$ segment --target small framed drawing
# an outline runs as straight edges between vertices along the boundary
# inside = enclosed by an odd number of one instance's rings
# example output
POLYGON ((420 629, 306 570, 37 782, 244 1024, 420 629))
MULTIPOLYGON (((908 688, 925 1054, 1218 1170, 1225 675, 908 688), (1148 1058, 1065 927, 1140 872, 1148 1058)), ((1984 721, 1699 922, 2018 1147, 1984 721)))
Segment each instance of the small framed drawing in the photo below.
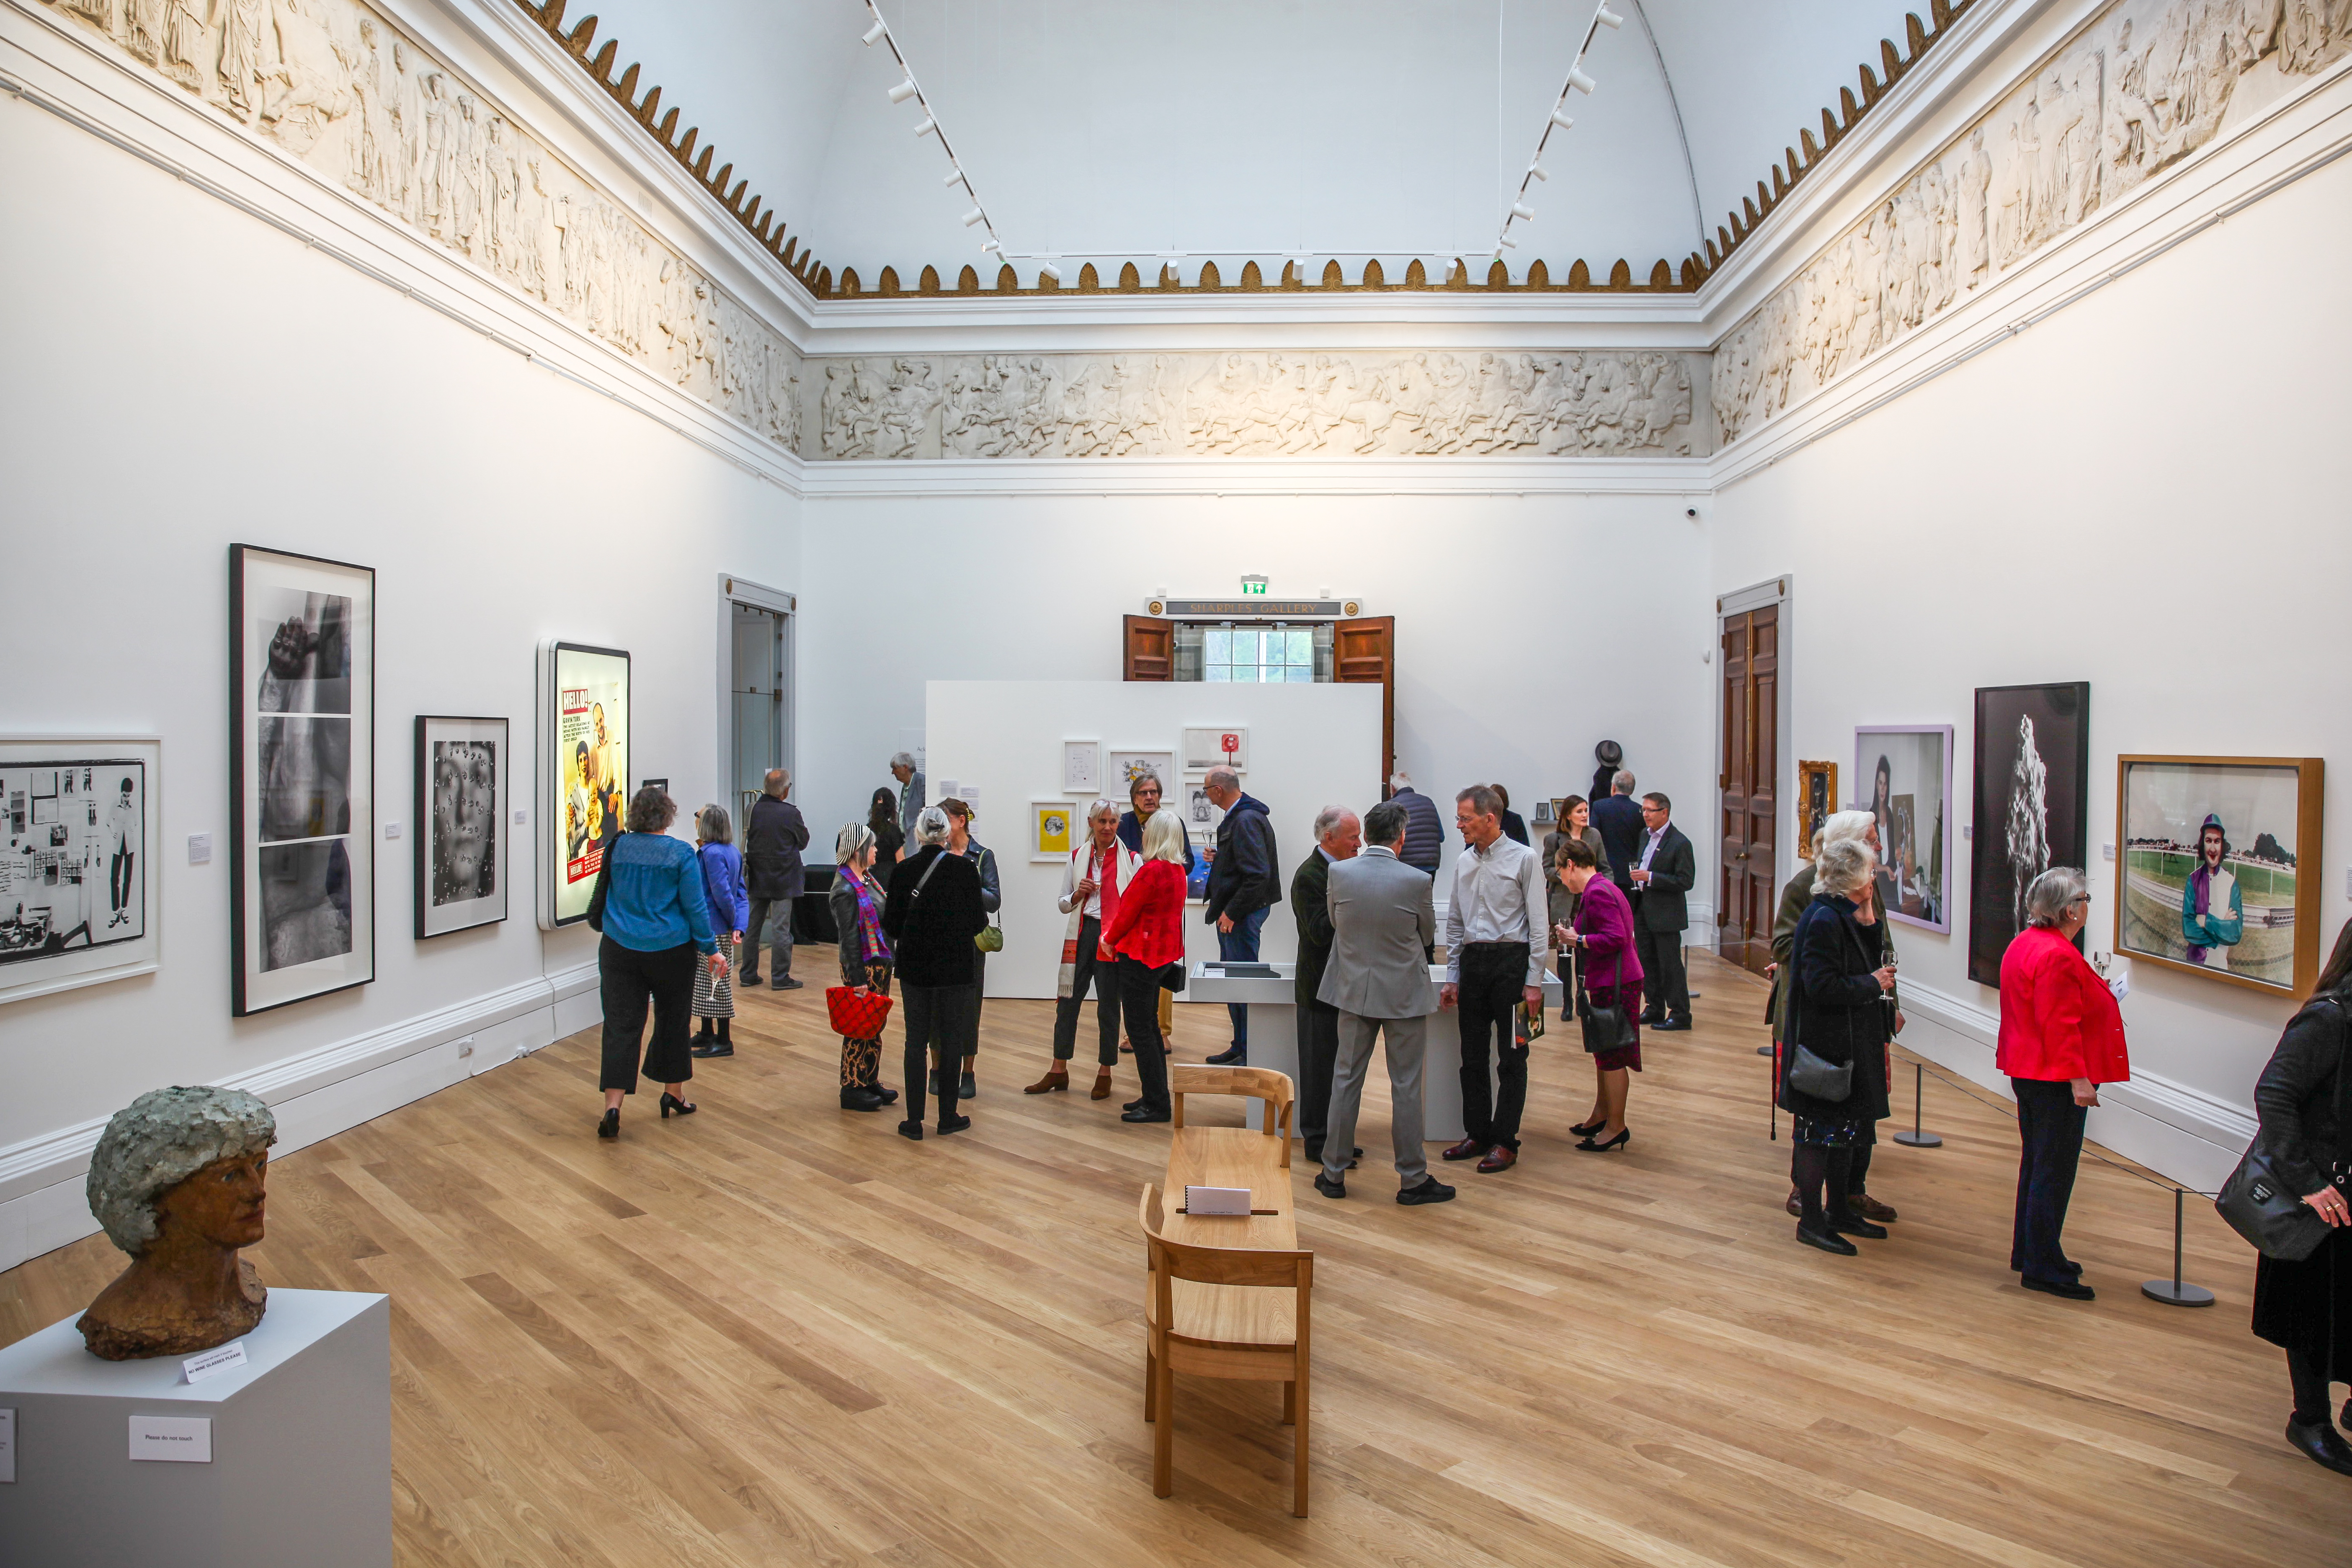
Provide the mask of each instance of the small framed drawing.
POLYGON ((1834 761, 1800 761, 1797 764, 1797 849, 1799 860, 1811 860, 1813 837, 1839 807, 1838 784, 1839 764, 1834 761))
POLYGON ((373 569, 238 544, 230 548, 233 1015, 242 1016, 373 981, 374 976, 373 569))
POLYGON ((1114 750, 1107 757, 1105 775, 1108 786, 1102 793, 1108 797, 1123 800, 1129 798, 1133 781, 1147 770, 1161 782, 1164 805, 1175 805, 1170 797, 1177 787, 1178 775, 1174 764, 1174 752, 1165 750, 1114 750))
POLYGON ((1875 816, 1882 854, 1877 889, 1881 906, 1893 920, 1940 931, 1950 930, 1947 900, 1948 876, 1952 861, 1951 833, 1952 727, 1929 725, 1858 726, 1853 779, 1869 783, 1862 805, 1875 816))
POLYGON ((509 795, 513 764, 507 719, 419 716, 415 720, 415 936, 420 940, 506 920, 511 886, 507 865, 509 795))
POLYGON ((1184 766, 1189 770, 1203 770, 1222 763, 1232 766, 1238 773, 1247 772, 1247 729, 1242 725, 1217 727, 1187 727, 1183 732, 1184 766))
POLYGON ((1093 797, 1100 795, 1103 782, 1101 742, 1093 740, 1065 740, 1062 748, 1061 788, 1066 794, 1093 797))
POLYGON ((1226 813, 1208 796, 1204 775, 1196 774, 1185 778, 1180 808, 1195 846, 1213 845, 1226 813))
POLYGON ((5 810, 5 854, 0 860, 0 1004, 154 972, 160 967, 161 908, 157 871, 152 852, 159 835, 160 741, 144 738, 0 741, 0 810, 5 810))
POLYGON ((2123 754, 2118 759, 2118 829, 2123 847, 2116 861, 2116 951, 2162 967, 2185 971, 2276 995, 2301 994, 2315 981, 2321 959, 2320 885, 2323 761, 2319 759, 2123 754))
POLYGON ((1067 857, 1080 837, 1073 826, 1081 808, 1074 806, 1066 800, 1042 800, 1030 803, 1031 836, 1030 860, 1038 862, 1057 861, 1067 857))

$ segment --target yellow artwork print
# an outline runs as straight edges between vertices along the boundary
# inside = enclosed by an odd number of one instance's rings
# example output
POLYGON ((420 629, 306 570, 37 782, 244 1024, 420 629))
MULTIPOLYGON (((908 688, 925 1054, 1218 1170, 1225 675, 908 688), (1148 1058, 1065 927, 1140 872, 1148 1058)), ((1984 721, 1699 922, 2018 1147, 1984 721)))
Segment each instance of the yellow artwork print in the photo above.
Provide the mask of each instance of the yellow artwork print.
POLYGON ((1037 807, 1035 813, 1037 850, 1042 854, 1067 854, 1071 847, 1070 813, 1066 808, 1054 807, 1037 807))

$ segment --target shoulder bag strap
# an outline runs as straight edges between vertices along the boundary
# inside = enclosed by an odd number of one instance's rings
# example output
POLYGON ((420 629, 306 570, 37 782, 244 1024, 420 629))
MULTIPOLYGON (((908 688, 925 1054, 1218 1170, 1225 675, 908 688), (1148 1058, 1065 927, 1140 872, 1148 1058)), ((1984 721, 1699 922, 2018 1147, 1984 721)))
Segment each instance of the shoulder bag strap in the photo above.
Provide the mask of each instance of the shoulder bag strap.
POLYGON ((926 885, 941 862, 948 858, 948 853, 942 846, 934 859, 919 878, 914 889, 910 890, 909 899, 910 903, 919 899, 926 885))

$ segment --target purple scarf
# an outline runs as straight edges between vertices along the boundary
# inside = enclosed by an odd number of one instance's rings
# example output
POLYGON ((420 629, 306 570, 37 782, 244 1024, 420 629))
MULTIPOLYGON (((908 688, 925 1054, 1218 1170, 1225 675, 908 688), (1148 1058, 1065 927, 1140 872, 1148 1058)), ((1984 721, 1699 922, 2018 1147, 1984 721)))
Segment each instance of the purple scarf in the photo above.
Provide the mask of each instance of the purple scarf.
POLYGON ((872 895, 871 884, 865 875, 850 872, 851 882, 857 910, 857 934, 861 963, 889 963, 893 955, 880 927, 880 915, 872 895))

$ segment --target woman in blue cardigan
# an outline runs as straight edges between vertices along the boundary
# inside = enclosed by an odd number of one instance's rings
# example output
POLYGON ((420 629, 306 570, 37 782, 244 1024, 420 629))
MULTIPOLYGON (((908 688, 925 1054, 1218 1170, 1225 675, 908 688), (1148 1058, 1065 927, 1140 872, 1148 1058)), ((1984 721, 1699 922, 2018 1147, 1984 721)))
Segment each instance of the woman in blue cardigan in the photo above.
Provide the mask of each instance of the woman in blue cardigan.
POLYGON ((601 936, 599 961, 604 1026, 600 1081, 606 1101, 598 1136, 617 1138, 621 1100, 635 1090, 639 1076, 638 1055, 649 1001, 655 1016, 652 1038, 644 1047, 644 1075, 662 1083, 661 1115, 691 1114, 698 1108, 681 1094, 692 1075, 688 1020, 697 960, 715 976, 726 976, 729 968, 712 932, 700 863, 691 847, 667 835, 677 805, 659 787, 646 786, 633 798, 626 814, 626 831, 608 839, 587 919, 601 936))

